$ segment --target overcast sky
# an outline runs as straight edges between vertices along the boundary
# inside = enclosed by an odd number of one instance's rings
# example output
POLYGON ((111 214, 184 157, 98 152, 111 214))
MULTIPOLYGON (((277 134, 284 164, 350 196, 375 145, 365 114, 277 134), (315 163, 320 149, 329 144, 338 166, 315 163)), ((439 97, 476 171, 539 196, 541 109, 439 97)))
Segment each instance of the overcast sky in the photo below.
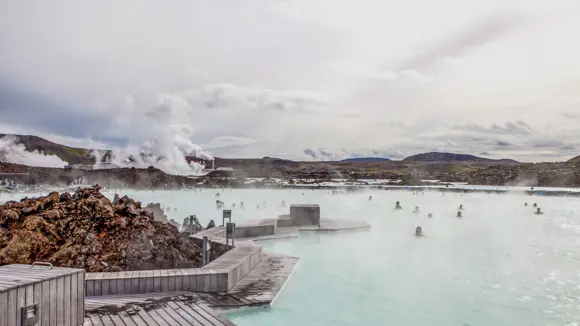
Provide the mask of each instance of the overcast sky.
POLYGON ((576 0, 475 0, 339 0, 93 0, 0 0, 0 132, 35 134, 71 145, 110 147, 142 142, 169 129, 179 132, 216 155, 228 157, 253 157, 270 156, 304 160, 337 159, 353 156, 386 156, 394 159, 424 151, 448 151, 532 161, 565 160, 580 153, 580 2, 576 0))

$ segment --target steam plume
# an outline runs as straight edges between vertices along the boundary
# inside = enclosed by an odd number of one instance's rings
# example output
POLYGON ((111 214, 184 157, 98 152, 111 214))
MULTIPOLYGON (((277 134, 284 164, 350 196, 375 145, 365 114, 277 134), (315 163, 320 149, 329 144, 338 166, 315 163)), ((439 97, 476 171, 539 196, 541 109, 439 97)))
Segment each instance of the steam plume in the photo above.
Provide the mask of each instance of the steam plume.
POLYGON ((51 167, 62 168, 68 164, 56 155, 48 155, 38 151, 26 151, 25 145, 18 143, 17 137, 11 136, 6 136, 0 139, 0 161, 31 166, 44 167, 51 167))

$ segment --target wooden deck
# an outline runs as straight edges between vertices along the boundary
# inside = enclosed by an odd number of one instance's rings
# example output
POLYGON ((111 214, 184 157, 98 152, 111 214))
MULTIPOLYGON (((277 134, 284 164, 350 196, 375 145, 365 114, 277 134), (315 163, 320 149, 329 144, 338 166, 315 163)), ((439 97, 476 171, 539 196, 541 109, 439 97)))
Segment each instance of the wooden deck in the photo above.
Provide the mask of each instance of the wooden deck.
POLYGON ((228 292, 228 294, 260 302, 267 302, 271 305, 289 279, 298 263, 298 258, 274 253, 265 252, 262 261, 228 292))
POLYGON ((293 272, 298 262, 298 258, 272 253, 264 253, 264 259, 242 279, 236 286, 226 293, 176 292, 86 297, 85 302, 85 326, 129 326, 204 325, 218 326, 225 325, 235 325, 220 315, 221 312, 233 309, 268 307, 273 303, 293 272))
POLYGON ((96 308, 86 311, 84 326, 171 326, 175 325, 186 326, 192 325, 197 326, 236 326, 234 324, 218 314, 210 308, 191 297, 181 296, 176 296, 165 298, 139 300, 121 305, 109 305, 96 308))

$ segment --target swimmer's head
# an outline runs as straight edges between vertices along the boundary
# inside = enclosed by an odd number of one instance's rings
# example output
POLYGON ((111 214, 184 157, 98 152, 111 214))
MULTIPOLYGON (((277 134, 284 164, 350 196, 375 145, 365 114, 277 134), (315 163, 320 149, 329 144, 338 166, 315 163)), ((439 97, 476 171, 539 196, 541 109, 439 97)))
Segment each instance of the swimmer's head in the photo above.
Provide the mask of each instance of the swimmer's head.
POLYGON ((429 213, 428 216, 428 218, 432 218, 433 217, 432 213, 429 213))
POLYGON ((461 211, 458 211, 457 213, 457 217, 461 217, 462 216, 461 211))
POLYGON ((418 235, 422 235, 422 228, 419 226, 417 226, 415 231, 415 235, 420 236, 418 235))

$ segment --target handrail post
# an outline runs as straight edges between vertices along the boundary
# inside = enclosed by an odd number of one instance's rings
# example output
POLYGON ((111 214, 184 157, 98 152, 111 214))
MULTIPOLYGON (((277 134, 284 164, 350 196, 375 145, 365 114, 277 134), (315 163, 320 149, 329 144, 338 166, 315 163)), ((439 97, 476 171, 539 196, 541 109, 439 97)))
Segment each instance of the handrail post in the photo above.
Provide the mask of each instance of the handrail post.
POLYGON ((208 262, 208 238, 207 236, 203 236, 202 249, 202 266, 205 266, 208 262))

